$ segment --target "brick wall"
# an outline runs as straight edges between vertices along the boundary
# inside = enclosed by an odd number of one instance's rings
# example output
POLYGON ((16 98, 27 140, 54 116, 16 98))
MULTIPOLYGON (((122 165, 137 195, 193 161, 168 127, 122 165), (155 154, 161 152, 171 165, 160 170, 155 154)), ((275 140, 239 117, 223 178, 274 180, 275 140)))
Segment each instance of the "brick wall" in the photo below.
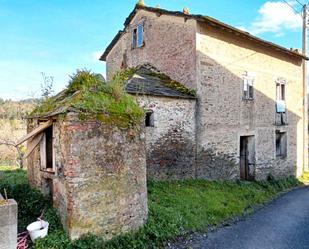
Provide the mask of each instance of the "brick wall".
POLYGON ((173 79, 186 85, 194 89, 196 85, 196 44, 195 40, 196 32, 196 20, 184 20, 184 18, 172 17, 164 15, 158 16, 154 13, 150 13, 146 11, 140 10, 133 19, 129 27, 126 28, 125 33, 107 56, 106 64, 107 70, 107 78, 110 78, 112 74, 120 70, 125 54, 127 67, 132 67, 146 63, 149 63, 164 73, 168 75, 173 79), (144 23, 144 38, 145 46, 141 48, 132 49, 132 34, 131 30, 135 25, 143 20, 144 23))

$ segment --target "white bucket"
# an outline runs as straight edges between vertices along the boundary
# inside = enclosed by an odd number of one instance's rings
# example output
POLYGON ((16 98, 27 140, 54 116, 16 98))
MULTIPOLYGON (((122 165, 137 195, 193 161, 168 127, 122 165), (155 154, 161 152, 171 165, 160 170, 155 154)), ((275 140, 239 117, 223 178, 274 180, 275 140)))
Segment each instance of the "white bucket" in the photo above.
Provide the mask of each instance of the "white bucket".
POLYGON ((46 236, 48 232, 49 223, 43 220, 39 221, 37 221, 32 223, 27 226, 27 231, 28 231, 32 241, 33 241, 38 238, 42 238, 46 236))

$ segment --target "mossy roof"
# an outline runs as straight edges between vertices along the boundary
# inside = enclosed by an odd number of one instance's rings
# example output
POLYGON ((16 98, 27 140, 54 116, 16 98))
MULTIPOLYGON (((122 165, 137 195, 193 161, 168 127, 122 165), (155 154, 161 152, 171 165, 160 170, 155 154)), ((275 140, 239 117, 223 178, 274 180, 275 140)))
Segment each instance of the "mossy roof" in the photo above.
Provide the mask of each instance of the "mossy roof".
POLYGON ((148 64, 140 67, 136 69, 135 73, 128 79, 126 83, 125 90, 129 93, 134 94, 158 96, 177 98, 196 99, 196 95, 195 91, 186 87, 182 84, 178 82, 173 80, 168 76, 162 73, 152 66, 148 64))
POLYGON ((133 73, 134 69, 127 69, 116 74, 112 80, 107 83, 104 80, 101 75, 95 74, 85 70, 78 70, 77 73, 73 75, 67 87, 55 96, 48 98, 42 100, 29 116, 29 118, 50 118, 61 114, 65 115, 69 112, 74 112, 79 114, 80 119, 84 120, 87 119, 95 119, 101 122, 122 127, 128 127, 133 126, 139 123, 144 114, 144 110, 140 107, 138 105, 133 96, 125 92, 124 83, 133 73))
POLYGON ((124 71, 117 73, 111 82, 106 83, 101 75, 92 73, 85 71, 78 71, 72 79, 66 89, 56 95, 41 102, 33 111, 28 118, 48 118, 70 112, 76 112, 85 115, 91 114, 104 113, 104 117, 99 118, 106 120, 108 116, 108 122, 116 122, 118 118, 122 118, 126 123, 132 122, 130 120, 137 120, 141 115, 140 108, 134 102, 133 98, 125 95, 147 95, 189 99, 195 99, 196 95, 195 91, 187 88, 182 84, 173 80, 149 64, 145 64, 136 68, 130 68, 124 71))

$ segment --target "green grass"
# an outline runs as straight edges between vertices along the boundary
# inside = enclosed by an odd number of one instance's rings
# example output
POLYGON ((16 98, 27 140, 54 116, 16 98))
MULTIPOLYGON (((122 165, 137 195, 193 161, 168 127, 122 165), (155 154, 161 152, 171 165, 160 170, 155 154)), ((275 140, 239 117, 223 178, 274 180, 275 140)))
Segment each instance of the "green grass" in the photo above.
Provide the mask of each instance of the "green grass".
MULTIPOLYGON (((86 249, 107 248, 111 249, 122 248, 157 248, 162 246, 167 240, 171 240, 179 236, 185 235, 192 231, 206 231, 208 227, 219 224, 236 216, 252 212, 253 208, 270 200, 276 196, 281 192, 300 185, 300 182, 294 178, 289 178, 278 180, 273 179, 269 181, 255 182, 239 182, 217 181, 213 182, 202 180, 196 180, 165 182, 148 182, 148 189, 149 218, 146 225, 136 232, 120 236, 108 242, 104 242, 102 238, 91 235, 87 235, 76 241, 70 242, 60 225, 53 210, 49 209, 49 212, 53 214, 46 217, 47 220, 52 219, 52 226, 50 230, 49 236, 36 242, 33 248, 40 249, 53 248, 86 249)), ((25 186, 24 183, 25 178, 19 170, 11 171, 13 185, 18 182, 16 178, 20 177, 23 179, 19 185, 25 186)), ((24 202, 31 194, 27 194, 13 196, 18 201, 24 202)), ((35 198, 42 198, 36 191, 30 190, 35 192, 34 197, 30 197, 29 203, 36 202, 35 198)), ((35 204, 32 207, 32 212, 39 208, 35 204)), ((19 218, 20 219, 27 214, 22 213, 19 218)), ((5 171, 7 176, 11 173, 5 171)), ((0 180, 0 192, 2 183, 0 180)), ((37 216, 32 215, 34 220, 37 216)))
POLYGON ((136 69, 132 68, 117 73, 110 82, 106 82, 98 75, 86 70, 78 70, 71 78, 68 85, 65 90, 55 96, 42 100, 31 113, 30 116, 42 116, 61 109, 62 115, 66 115, 69 110, 76 112, 82 120, 87 119, 95 119, 104 123, 118 126, 123 128, 132 127, 140 123, 141 119, 144 115, 144 111, 137 103, 134 97, 124 91, 124 82, 133 74, 136 69))

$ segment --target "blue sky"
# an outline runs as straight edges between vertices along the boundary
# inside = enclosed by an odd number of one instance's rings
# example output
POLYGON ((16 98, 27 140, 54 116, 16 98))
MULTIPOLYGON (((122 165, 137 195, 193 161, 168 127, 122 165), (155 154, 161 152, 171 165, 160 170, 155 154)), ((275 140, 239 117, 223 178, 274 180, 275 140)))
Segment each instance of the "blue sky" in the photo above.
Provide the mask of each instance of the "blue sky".
MULTIPOLYGON (((0 46, 0 97, 5 98, 18 99, 39 96, 42 79, 41 72, 54 77, 54 91, 60 91, 67 83, 70 75, 79 68, 86 68, 98 73, 105 74, 105 64, 98 60, 98 56, 103 52, 118 30, 122 29, 124 20, 134 7, 136 0, 117 0, 113 1, 93 0, 89 1, 83 0, 0 0, 0 29, 1 33, 0 46)), ((289 6, 282 1, 244 0, 233 1, 229 0, 145 0, 146 5, 153 6, 160 4, 161 8, 173 10, 181 10, 185 7, 189 8, 190 13, 208 15, 234 26, 248 31, 258 36, 286 47, 301 48, 301 19, 289 6)), ((296 2, 292 0, 290 4, 298 10, 302 7, 296 2)))

